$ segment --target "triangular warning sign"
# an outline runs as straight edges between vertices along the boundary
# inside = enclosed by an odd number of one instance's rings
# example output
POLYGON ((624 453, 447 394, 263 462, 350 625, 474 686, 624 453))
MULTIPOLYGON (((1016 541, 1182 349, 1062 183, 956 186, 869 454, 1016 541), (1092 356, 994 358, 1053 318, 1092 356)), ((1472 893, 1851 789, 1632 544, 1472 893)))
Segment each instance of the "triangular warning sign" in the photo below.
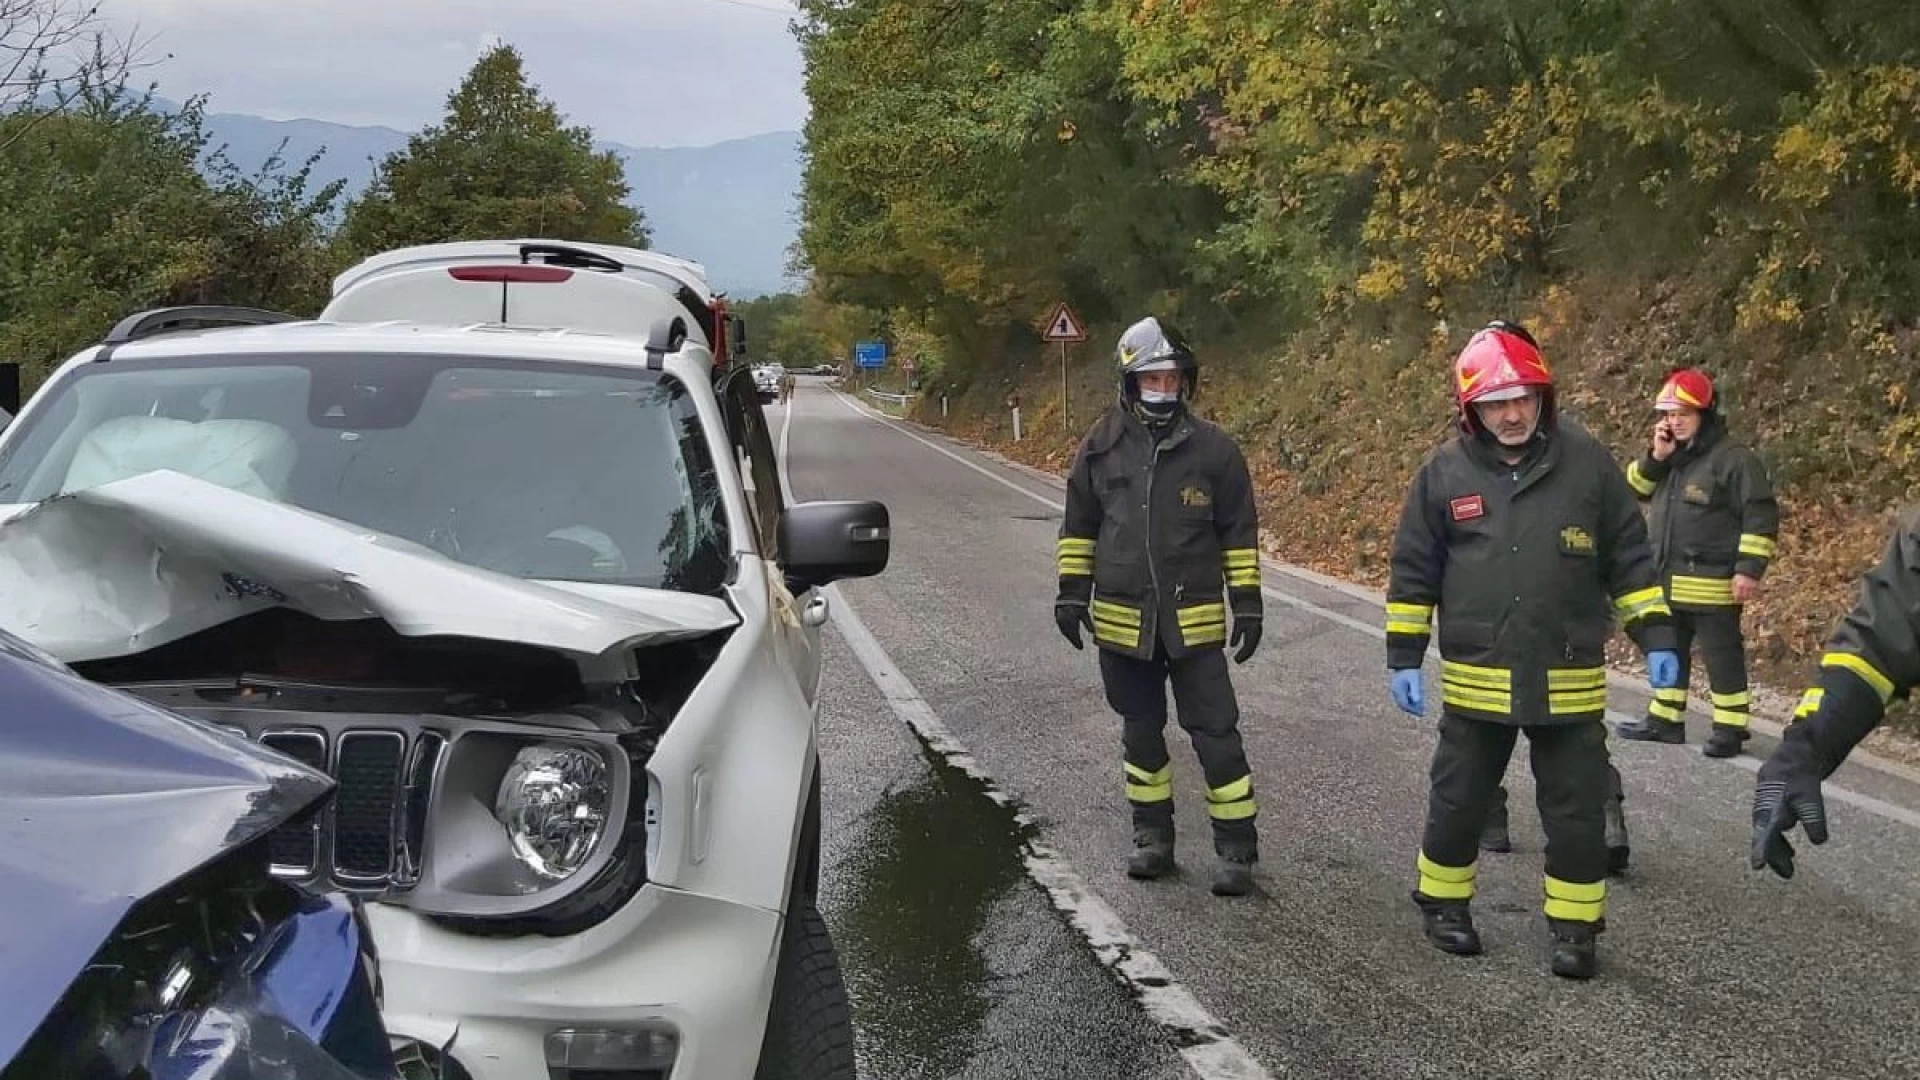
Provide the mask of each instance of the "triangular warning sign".
POLYGON ((1077 316, 1065 303, 1060 303, 1048 318, 1043 336, 1045 340, 1075 342, 1084 341, 1087 335, 1077 316))

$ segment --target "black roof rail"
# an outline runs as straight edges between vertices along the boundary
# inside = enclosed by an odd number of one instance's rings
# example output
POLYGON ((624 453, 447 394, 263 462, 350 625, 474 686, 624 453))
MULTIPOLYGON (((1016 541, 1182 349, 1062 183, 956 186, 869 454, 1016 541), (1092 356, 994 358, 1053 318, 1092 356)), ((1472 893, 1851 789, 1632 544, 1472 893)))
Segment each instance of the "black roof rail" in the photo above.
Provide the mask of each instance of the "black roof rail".
POLYGON ((195 328, 222 326, 253 326, 299 321, 299 316, 264 309, 223 305, 186 305, 149 310, 127 317, 114 326, 103 340, 103 344, 120 344, 180 329, 186 324, 196 324, 195 328))
POLYGON ((519 253, 522 264, 528 263, 533 255, 544 255, 546 264, 619 273, 626 269, 625 264, 614 258, 592 251, 571 245, 554 243, 526 243, 519 246, 519 253))

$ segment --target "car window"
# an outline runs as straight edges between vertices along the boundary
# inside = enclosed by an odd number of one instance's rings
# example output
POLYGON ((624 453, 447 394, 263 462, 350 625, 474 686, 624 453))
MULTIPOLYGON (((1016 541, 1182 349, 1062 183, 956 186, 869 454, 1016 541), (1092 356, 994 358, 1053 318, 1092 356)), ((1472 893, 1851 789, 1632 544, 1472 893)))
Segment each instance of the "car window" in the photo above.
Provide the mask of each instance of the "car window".
POLYGON ((737 372, 726 379, 723 392, 729 428, 759 540, 759 551, 778 561, 777 525, 784 506, 775 451, 751 372, 737 372))
POLYGON ((314 357, 127 359, 83 368, 42 390, 50 399, 27 419, 0 461, 0 503, 30 502, 163 469, 427 545, 454 560, 517 577, 585 581, 715 593, 727 575, 729 549, 715 468, 688 388, 666 374, 497 358, 338 354, 314 357))

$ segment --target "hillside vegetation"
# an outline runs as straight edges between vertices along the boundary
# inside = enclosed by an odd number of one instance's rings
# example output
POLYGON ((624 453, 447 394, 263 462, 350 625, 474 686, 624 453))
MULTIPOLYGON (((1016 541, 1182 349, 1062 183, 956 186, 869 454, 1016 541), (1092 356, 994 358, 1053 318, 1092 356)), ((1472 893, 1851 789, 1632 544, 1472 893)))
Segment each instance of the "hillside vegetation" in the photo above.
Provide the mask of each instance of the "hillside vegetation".
POLYGON ((1264 491, 1263 521, 1281 557, 1378 584, 1396 509, 1411 467, 1448 430, 1447 365, 1471 331, 1495 315, 1522 318, 1541 336, 1569 408, 1626 457, 1645 442, 1657 383, 1673 365, 1701 364, 1720 381, 1736 431, 1763 452, 1784 495, 1780 559, 1747 623, 1759 675, 1795 686, 1883 540, 1889 509, 1913 495, 1920 421, 1912 403, 1920 261, 1920 6, 1893 0, 804 0, 801 30, 812 100, 801 247, 817 306, 919 358, 922 386, 947 391, 954 429, 989 441, 1007 438, 1006 393, 1020 389, 1029 436, 1020 454, 1057 463, 1112 390, 1110 345, 1125 322, 1148 312, 1171 318, 1196 341, 1206 366, 1205 409, 1246 440, 1264 491), (1070 374, 1072 428, 1063 423, 1059 359, 1033 327, 1062 298, 1094 324, 1070 374))

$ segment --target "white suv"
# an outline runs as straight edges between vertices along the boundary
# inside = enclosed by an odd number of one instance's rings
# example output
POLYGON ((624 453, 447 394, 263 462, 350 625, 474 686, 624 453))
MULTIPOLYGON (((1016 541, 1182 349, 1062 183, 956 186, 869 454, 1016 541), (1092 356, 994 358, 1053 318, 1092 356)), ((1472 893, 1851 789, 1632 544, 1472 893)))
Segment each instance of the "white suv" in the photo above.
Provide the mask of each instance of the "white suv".
POLYGON ((170 309, 132 317, 63 365, 0 436, 0 623, 94 678, 234 730, 333 773, 340 793, 322 815, 274 834, 275 873, 365 895, 382 968, 387 1023, 420 1075, 481 1080, 848 1079, 854 1072, 847 1001, 830 940, 813 902, 819 870, 818 652, 829 581, 883 571, 890 548, 887 508, 874 502, 787 503, 750 370, 715 359, 685 305, 636 275, 619 275, 645 334, 434 323, 310 321, 239 309, 170 309))

